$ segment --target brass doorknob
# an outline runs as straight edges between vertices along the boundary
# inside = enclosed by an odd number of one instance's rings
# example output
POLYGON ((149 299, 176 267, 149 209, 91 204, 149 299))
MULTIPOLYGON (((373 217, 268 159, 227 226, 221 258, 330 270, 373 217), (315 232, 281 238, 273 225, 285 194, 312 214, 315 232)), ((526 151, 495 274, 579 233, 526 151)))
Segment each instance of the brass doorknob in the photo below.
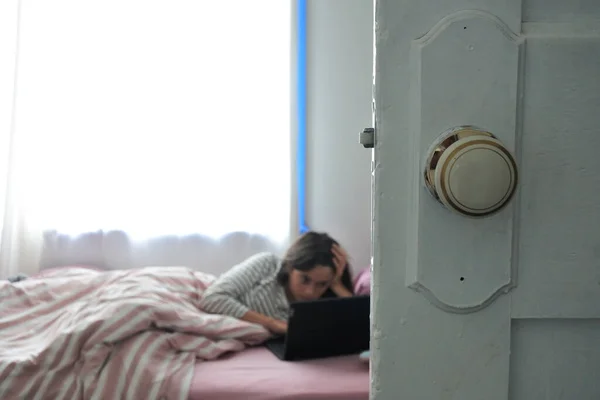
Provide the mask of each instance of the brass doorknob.
POLYGON ((492 133, 470 126, 456 127, 443 133, 430 149, 425 168, 425 183, 431 194, 441 203, 449 209, 460 214, 473 217, 483 217, 494 213, 504 207, 511 199, 515 192, 518 179, 518 171, 514 157, 492 133))

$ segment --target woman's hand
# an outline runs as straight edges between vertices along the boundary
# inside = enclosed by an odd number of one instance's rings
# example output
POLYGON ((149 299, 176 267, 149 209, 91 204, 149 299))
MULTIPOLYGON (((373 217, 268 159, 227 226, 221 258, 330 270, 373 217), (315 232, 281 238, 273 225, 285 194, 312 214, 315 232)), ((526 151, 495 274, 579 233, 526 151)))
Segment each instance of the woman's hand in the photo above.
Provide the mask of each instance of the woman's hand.
POLYGON ((340 282, 341 278, 348 263, 348 256, 346 252, 342 247, 335 243, 332 247, 332 253, 334 257, 334 262, 336 269, 336 274, 333 282, 340 282))
POLYGON ((275 334, 281 334, 283 335, 287 333, 288 324, 284 321, 273 319, 271 319, 267 325, 266 328, 275 334))
POLYGON ((338 297, 349 297, 353 295, 353 293, 350 289, 345 287, 341 279, 345 270, 348 265, 348 256, 346 252, 342 247, 335 243, 332 247, 332 253, 334 256, 334 262, 336 270, 336 274, 330 288, 338 297))

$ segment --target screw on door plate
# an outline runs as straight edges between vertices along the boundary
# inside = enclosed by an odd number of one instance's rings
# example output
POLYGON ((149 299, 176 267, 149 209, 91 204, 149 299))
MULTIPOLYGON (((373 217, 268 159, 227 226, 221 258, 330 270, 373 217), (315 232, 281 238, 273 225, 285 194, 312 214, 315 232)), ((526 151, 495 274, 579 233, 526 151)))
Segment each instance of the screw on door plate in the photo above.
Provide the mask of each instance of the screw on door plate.
POLYGON ((359 140, 360 144, 365 148, 373 148, 375 144, 375 129, 373 128, 366 128, 360 133, 359 140))

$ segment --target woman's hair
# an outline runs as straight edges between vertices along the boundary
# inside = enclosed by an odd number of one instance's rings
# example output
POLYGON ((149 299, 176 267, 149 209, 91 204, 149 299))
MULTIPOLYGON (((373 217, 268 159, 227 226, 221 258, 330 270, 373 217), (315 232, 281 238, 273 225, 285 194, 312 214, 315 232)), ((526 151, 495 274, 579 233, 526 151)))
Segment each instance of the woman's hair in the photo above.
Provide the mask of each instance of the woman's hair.
MULTIPOLYGON (((289 280, 289 275, 292 269, 306 272, 311 270, 318 265, 331 267, 335 274, 336 269, 334 261, 334 256, 332 252, 333 245, 339 243, 325 233, 321 233, 310 231, 301 236, 290 246, 285 255, 282 262, 282 266, 277 276, 277 280, 281 285, 286 286, 289 280)), ((350 271, 350 266, 346 265, 340 281, 349 291, 353 293, 352 277, 350 271)), ((337 297, 329 287, 322 297, 337 297)))

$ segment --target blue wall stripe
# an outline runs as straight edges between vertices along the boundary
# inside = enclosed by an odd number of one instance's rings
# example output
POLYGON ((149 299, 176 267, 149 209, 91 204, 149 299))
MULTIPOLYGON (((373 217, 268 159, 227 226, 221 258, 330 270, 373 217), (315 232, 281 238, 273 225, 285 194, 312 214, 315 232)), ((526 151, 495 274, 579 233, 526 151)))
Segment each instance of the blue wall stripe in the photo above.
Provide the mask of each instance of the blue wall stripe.
POLYGON ((298 221, 300 233, 306 233, 309 229, 306 224, 306 158, 307 136, 306 127, 307 89, 306 85, 307 65, 307 0, 297 0, 297 84, 296 88, 297 94, 297 157, 296 161, 297 177, 297 193, 298 221))

